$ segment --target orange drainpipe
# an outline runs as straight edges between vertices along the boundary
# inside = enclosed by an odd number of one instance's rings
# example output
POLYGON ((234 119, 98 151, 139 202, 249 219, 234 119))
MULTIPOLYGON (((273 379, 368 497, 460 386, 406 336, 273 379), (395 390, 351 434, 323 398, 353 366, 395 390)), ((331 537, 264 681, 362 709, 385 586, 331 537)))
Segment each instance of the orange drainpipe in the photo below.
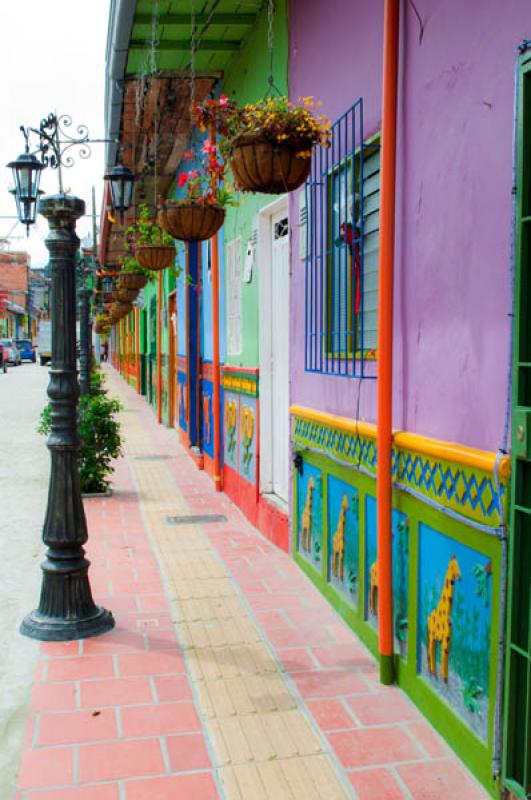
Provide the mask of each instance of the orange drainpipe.
POLYGON ((162 282, 162 271, 159 271, 158 276, 157 328, 157 420, 160 424, 162 420, 162 356, 161 339, 162 327, 161 323, 162 311, 162 293, 163 289, 162 282))
MULTIPOLYGON (((214 482, 216 491, 222 491, 221 459, 220 458, 221 431, 220 371, 219 324, 219 257, 218 234, 216 233, 212 239, 212 316, 213 338, 213 410, 214 432, 214 482)), ((210 140, 212 144, 216 145, 216 137, 214 129, 210 130, 210 140)), ((213 177, 213 188, 217 188, 216 179, 213 177)))
POLYGON ((219 342, 219 263, 218 234, 216 233, 212 239, 212 298, 213 308, 212 313, 213 335, 213 408, 214 430, 214 479, 216 491, 222 491, 222 483, 220 453, 221 426, 220 421, 220 365, 219 342))
POLYGON ((139 308, 135 307, 134 312, 134 324, 135 346, 135 363, 136 383, 136 387, 137 393, 140 393, 140 329, 139 308))
POLYGON ((391 684, 394 680, 392 572, 392 453, 393 311, 394 238, 395 230, 395 193, 399 24, 399 0, 385 0, 384 18, 382 110, 380 225, 378 339, 377 446, 377 528, 379 652, 380 656, 380 679, 383 684, 391 684))

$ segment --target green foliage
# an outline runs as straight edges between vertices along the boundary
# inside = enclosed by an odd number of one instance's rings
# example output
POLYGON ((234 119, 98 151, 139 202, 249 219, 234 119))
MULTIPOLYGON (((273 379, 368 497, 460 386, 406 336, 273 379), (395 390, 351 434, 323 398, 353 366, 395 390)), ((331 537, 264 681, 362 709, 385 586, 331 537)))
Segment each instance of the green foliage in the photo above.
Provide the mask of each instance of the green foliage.
POLYGON ((477 699, 485 692, 482 687, 474 677, 470 677, 463 682, 462 691, 463 702, 466 709, 474 713, 480 713, 480 706, 477 699))
POLYGON ((146 269, 139 265, 134 256, 130 255, 126 255, 123 260, 121 264, 121 272, 127 273, 140 274, 146 276, 150 280, 154 278, 154 273, 151 271, 146 269))
POLYGON ((491 561, 486 565, 479 563, 473 566, 473 575, 476 579, 476 585, 475 592, 484 602, 485 606, 489 605, 488 579, 491 574, 492 569, 491 566, 491 561))
POLYGON ((321 560, 321 545, 319 541, 315 539, 313 541, 313 549, 314 551, 313 556, 315 561, 318 562, 321 560))
POLYGON ((396 611, 394 628, 396 637, 401 642, 407 641, 408 594, 407 590, 409 554, 409 518, 400 518, 393 530, 393 537, 394 541, 393 548, 393 579, 394 601, 396 611))
MULTIPOLYGON (((121 404, 108 396, 103 374, 96 370, 91 373, 90 393, 80 398, 78 406, 78 430, 81 440, 79 455, 79 474, 82 493, 102 493, 109 487, 109 477, 113 473, 112 460, 120 456, 122 443, 119 423, 115 416, 121 409, 121 404)), ((40 421, 37 430, 41 435, 49 435, 51 428, 51 405, 48 403, 41 413, 40 421)))
POLYGON ((146 245, 151 244, 165 246, 174 246, 174 238, 156 223, 151 216, 149 208, 147 204, 143 203, 139 205, 139 215, 137 221, 132 225, 127 228, 128 241, 137 245, 146 245))

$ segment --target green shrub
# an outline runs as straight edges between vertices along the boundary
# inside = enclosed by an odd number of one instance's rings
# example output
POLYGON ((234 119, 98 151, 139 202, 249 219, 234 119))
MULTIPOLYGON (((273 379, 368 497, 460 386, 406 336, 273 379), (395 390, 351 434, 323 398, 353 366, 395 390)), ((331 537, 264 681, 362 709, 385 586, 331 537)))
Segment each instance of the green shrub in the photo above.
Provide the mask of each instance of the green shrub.
MULTIPOLYGON (((109 485, 109 476, 113 473, 112 460, 120 456, 122 443, 119 423, 115 415, 122 409, 119 401, 108 396, 104 383, 104 378, 101 372, 95 370, 91 374, 90 394, 80 397, 78 408, 78 430, 81 440, 79 455, 79 470, 81 490, 84 493, 101 493, 106 491, 109 485)), ((38 432, 47 436, 51 429, 51 406, 48 402, 41 414, 38 432)))

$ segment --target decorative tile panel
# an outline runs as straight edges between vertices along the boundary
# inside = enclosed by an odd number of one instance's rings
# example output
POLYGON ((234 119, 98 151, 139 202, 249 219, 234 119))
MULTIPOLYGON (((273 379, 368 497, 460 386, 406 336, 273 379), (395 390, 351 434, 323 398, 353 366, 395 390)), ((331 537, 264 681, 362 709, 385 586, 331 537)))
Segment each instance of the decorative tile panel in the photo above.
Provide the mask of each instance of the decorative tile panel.
MULTIPOLYGON (((408 489, 458 513, 462 516, 492 527, 500 526, 499 509, 500 499, 504 516, 508 499, 507 480, 500 482, 500 498, 493 474, 478 468, 463 465, 394 446, 392 456, 392 477, 398 488, 408 489)), ((293 440, 295 448, 306 448, 330 455, 345 464, 357 467, 375 476, 377 465, 377 449, 375 439, 365 434, 341 430, 325 423, 294 416, 293 440)))

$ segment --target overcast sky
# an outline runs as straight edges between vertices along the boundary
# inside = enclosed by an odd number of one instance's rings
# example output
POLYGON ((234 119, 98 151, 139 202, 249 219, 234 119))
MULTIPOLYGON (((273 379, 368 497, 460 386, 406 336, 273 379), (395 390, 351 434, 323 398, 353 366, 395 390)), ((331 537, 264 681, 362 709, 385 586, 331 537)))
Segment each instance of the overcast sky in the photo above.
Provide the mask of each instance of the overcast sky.
MULTIPOLYGON (((109 5, 109 0, 13 0, 0 0, 0 73, 2 77, 0 120, 0 237, 6 236, 16 223, 14 198, 7 192, 12 184, 11 171, 3 166, 22 152, 25 147, 19 125, 38 127, 42 117, 53 111, 71 115, 74 126, 86 123, 93 138, 104 138, 104 95, 105 53, 109 5), (6 219, 6 214, 15 218, 6 219)), ((85 200, 91 211, 91 187, 95 184, 98 213, 103 190, 104 144, 94 144, 91 159, 85 161, 78 158, 74 149, 75 166, 63 171, 64 188, 85 200)), ((47 263, 47 252, 43 241, 47 231, 47 223, 41 216, 26 240, 22 225, 15 225, 12 235, 11 244, 11 250, 29 250, 34 268, 47 263)), ((42 174, 41 187, 46 193, 56 192, 57 178, 55 171, 48 169, 42 174)), ((88 218, 78 223, 78 233, 82 238, 91 231, 91 222, 88 218)))

